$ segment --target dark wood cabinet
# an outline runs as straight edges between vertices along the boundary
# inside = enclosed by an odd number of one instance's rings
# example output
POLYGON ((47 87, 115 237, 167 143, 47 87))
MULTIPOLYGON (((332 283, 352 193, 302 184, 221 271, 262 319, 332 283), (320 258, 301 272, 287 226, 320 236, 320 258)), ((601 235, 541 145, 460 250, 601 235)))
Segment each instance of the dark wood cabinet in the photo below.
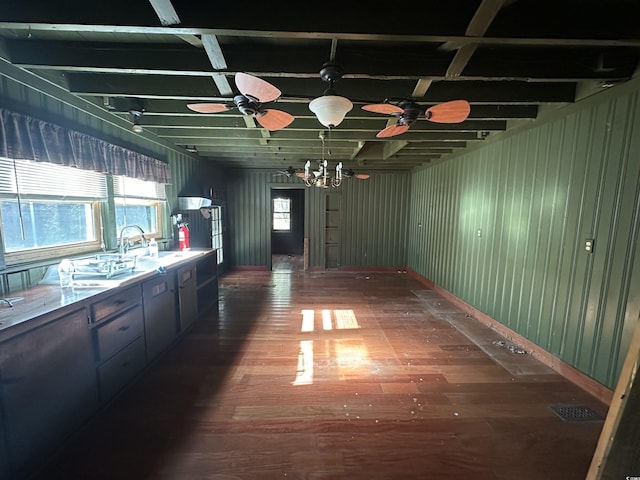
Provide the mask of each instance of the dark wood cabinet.
POLYGON ((146 364, 142 299, 142 288, 139 284, 116 293, 91 305, 94 342, 94 355, 96 363, 98 382, 101 402, 105 402, 109 400, 135 376, 146 364))
POLYGON ((210 309, 218 306, 218 279, 217 270, 218 266, 217 259, 217 251, 214 251, 197 262, 196 266, 197 280, 197 291, 198 313, 199 315, 210 309))
POLYGON ((33 327, 0 342, 0 480, 26 478, 51 455, 57 445, 76 430, 127 385, 155 358, 195 322, 200 314, 218 303, 217 255, 213 251, 160 274, 143 279, 136 283, 90 296, 76 304, 38 318, 33 327))
POLYGON ((177 318, 177 305, 176 276, 172 273, 167 273, 153 279, 145 281, 143 285, 144 324, 147 358, 149 362, 163 351, 176 339, 179 329, 177 318))
POLYGON ((40 326, 26 333, 10 339, 0 344, 1 397, 8 460, 0 469, 0 473, 7 474, 11 478, 21 478, 29 473, 31 466, 43 461, 64 438, 75 430, 97 410, 98 398, 94 358, 91 346, 91 335, 86 309, 82 308, 59 317, 53 315, 50 321, 39 322, 40 326))
POLYGON ((179 312, 180 329, 183 333, 194 323, 198 316, 198 302, 197 289, 196 264, 191 264, 177 269, 178 298, 179 312))

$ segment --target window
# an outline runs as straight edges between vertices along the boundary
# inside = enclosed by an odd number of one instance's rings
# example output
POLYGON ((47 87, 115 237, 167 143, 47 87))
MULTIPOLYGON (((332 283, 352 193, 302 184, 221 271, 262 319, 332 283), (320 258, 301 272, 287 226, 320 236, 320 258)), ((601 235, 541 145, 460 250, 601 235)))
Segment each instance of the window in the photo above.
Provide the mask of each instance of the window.
POLYGON ((0 213, 2 220, 2 238, 6 264, 22 263, 98 249, 101 243, 100 236, 99 203, 107 199, 106 176, 91 171, 40 162, 0 158, 0 213))
POLYGON ((222 264, 224 259, 223 250, 223 239, 222 216, 222 207, 219 206, 211 207, 212 235, 212 248, 217 249, 217 260, 218 264, 222 264))
POLYGON ((290 209, 291 199, 287 198, 273 198, 273 231, 291 231, 291 214, 290 209))
POLYGON ((161 203, 166 197, 163 184, 121 176, 113 176, 116 217, 116 226, 118 235, 125 225, 138 225, 148 234, 153 237, 161 237, 160 212, 161 203))

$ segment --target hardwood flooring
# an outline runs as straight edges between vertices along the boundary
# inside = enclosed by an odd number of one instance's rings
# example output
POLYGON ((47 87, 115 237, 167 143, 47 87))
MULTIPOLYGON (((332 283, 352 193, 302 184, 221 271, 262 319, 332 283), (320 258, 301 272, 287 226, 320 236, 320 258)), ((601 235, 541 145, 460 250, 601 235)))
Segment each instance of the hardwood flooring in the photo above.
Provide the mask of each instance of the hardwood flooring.
POLYGON ((603 421, 564 421, 550 407, 555 405, 586 406, 604 417, 606 406, 474 320, 408 275, 400 272, 281 272, 233 272, 220 278, 220 310, 203 316, 186 335, 149 368, 85 429, 71 439, 38 476, 38 480, 63 479, 154 479, 163 480, 326 479, 568 480, 585 478, 603 421))

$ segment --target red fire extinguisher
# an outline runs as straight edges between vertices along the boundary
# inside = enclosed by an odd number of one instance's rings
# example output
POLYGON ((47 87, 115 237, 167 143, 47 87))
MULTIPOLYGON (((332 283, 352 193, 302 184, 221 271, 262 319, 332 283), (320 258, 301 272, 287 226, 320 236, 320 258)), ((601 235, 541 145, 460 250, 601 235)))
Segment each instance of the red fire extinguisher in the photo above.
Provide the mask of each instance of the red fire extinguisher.
POLYGON ((179 251, 187 250, 190 248, 189 243, 189 231, 188 227, 186 223, 182 223, 179 227, 178 233, 179 243, 179 251))

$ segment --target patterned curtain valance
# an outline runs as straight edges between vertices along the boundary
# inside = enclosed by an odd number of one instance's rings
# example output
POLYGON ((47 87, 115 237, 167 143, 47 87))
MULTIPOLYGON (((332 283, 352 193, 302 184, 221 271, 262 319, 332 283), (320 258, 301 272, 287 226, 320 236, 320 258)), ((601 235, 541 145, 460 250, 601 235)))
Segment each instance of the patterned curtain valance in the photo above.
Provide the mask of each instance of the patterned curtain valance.
POLYGON ((51 123, 0 108, 0 157, 33 160, 80 168, 115 175, 121 175, 164 184, 171 183, 170 167, 167 163, 79 132, 67 129, 51 123))

